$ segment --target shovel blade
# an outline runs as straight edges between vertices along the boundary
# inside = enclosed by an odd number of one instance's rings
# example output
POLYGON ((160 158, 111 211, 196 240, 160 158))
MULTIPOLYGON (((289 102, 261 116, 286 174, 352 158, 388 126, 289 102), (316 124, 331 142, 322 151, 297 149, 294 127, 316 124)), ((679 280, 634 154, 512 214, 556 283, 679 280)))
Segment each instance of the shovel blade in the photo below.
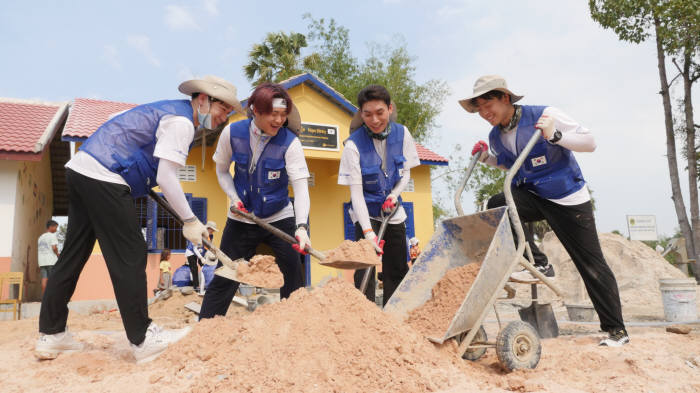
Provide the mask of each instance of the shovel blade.
POLYGON ((334 268, 339 269, 352 270, 365 269, 370 267, 377 266, 375 264, 369 263, 365 261, 341 260, 323 261, 319 261, 320 265, 334 268))
POLYGON ((534 327, 540 338, 554 338, 559 336, 559 329, 551 304, 538 304, 534 303, 527 307, 520 309, 519 312, 521 320, 528 323, 534 327))

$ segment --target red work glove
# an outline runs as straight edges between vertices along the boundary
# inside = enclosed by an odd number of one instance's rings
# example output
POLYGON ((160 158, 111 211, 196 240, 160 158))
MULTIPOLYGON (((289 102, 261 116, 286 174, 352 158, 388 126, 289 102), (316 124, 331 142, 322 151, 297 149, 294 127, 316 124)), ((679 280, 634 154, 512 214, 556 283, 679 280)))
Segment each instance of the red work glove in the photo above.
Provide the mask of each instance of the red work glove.
POLYGON ((386 213, 390 213, 397 205, 398 198, 394 195, 393 194, 389 194, 386 199, 384 203, 382 205, 382 210, 386 213))
POLYGON ((236 211, 237 210, 245 213, 249 213, 249 212, 245 207, 242 201, 238 200, 234 201, 233 201, 230 209, 235 215, 236 211))
POLYGON ((372 241, 374 244, 375 251, 377 252, 377 255, 383 255, 383 249, 385 242, 386 241, 382 240, 378 242, 378 238, 374 231, 369 231, 369 232, 365 234, 365 239, 372 241))
POLYGON ((488 146, 486 142, 484 141, 478 141, 474 146, 471 152, 472 156, 480 152, 487 152, 488 150, 488 146))
POLYGON ((299 227, 295 233, 295 237, 298 242, 297 244, 293 244, 292 247, 294 250, 303 255, 307 255, 309 253, 305 250, 307 245, 310 246, 310 241, 308 233, 304 227, 299 227))

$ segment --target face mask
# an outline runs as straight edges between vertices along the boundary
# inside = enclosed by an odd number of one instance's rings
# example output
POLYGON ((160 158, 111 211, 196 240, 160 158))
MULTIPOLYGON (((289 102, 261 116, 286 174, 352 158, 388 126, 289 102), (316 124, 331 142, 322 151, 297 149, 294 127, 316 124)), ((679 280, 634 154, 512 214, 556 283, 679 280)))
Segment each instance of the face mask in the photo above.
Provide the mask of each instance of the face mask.
POLYGON ((199 124, 198 129, 211 129, 212 127, 211 112, 210 114, 211 108, 211 101, 209 104, 210 108, 209 112, 205 114, 201 113, 200 111, 201 105, 198 107, 197 112, 198 122, 199 124))

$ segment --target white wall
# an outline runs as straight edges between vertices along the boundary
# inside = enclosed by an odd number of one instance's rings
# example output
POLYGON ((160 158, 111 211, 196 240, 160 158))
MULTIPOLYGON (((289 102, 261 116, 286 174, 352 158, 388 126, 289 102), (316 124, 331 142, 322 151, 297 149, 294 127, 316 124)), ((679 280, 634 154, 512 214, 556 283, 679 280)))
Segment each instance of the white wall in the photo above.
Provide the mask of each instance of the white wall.
POLYGON ((13 233, 15 214, 15 205, 17 189, 17 176, 18 162, 14 161, 6 161, 0 161, 0 257, 9 257, 12 255, 13 233))

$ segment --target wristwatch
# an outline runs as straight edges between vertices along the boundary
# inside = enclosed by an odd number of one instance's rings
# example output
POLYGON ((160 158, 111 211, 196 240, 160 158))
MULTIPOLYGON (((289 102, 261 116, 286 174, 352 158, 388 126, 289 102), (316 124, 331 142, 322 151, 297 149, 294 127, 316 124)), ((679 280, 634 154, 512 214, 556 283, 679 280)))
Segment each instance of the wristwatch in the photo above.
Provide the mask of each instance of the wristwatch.
POLYGON ((299 223, 301 224, 297 224, 296 229, 303 228, 308 232, 308 224, 304 223, 299 223))
POLYGON ((562 138, 562 134, 561 131, 557 130, 555 130, 552 136, 548 141, 553 144, 557 143, 562 138))

